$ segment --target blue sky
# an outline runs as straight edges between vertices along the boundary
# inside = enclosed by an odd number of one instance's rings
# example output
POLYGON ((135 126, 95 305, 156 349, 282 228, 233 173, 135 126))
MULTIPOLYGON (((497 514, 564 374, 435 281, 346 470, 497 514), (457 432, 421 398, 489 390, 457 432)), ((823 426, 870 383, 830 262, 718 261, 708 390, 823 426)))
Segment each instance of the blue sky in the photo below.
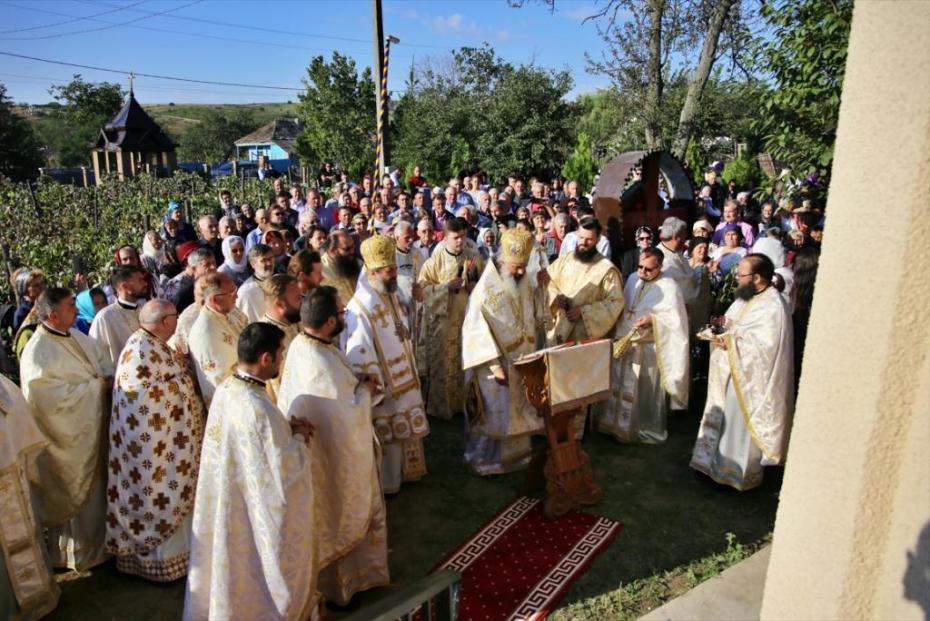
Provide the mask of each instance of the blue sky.
MULTIPOLYGON (((299 88, 310 58, 319 54, 329 57, 335 49, 356 59, 359 65, 370 66, 373 54, 371 0, 275 0, 234 2, 211 0, 0 0, 3 18, 0 28, 0 51, 85 65, 204 80, 299 88)), ((581 22, 597 8, 593 0, 558 0, 554 14, 543 4, 530 2, 522 8, 512 8, 503 0, 469 0, 447 1, 383 0, 384 30, 402 40, 391 48, 389 88, 402 90, 411 62, 446 57, 451 49, 488 43, 506 60, 571 71, 576 84, 572 96, 608 85, 607 77, 588 74, 585 70, 584 52, 599 56, 604 47, 593 24, 581 22)), ((234 103, 296 100, 296 91, 258 89, 250 86, 219 86, 137 77, 135 84, 136 97, 143 103, 234 103)), ((125 76, 0 55, 0 81, 7 86, 8 95, 18 102, 43 103, 52 99, 47 92, 50 83, 66 83, 74 72, 89 80, 127 82, 125 76)))

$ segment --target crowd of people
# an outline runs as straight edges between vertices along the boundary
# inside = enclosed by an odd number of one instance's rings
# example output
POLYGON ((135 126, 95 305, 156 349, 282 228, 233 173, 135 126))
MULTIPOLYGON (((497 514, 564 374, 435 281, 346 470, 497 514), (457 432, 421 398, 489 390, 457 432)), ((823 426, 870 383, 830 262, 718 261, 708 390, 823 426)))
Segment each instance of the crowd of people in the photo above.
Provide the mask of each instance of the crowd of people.
POLYGON ((116 247, 108 282, 95 285, 77 273, 74 289, 46 285, 42 271, 23 267, 12 276, 18 299, 13 343, 20 363, 20 387, 0 377, 4 510, 5 589, 21 615, 41 615, 55 606, 59 593, 47 567, 86 570, 115 555, 117 570, 162 583, 187 577, 184 618, 318 618, 323 602, 345 607, 357 592, 390 584, 385 497, 428 475, 429 418, 464 420, 464 465, 476 477, 526 469, 543 423, 521 388, 517 359, 545 347, 602 338, 613 339, 612 397, 575 419, 576 438, 590 427, 628 444, 665 442, 668 411, 687 409, 693 386, 706 383, 707 399, 690 466, 718 482, 745 491, 761 484, 764 467, 784 462, 799 361, 812 295, 824 219, 808 204, 757 196, 720 184, 712 167, 696 196, 698 217, 692 228, 675 216, 635 231, 635 246, 623 248, 615 221, 605 229, 576 182, 510 179, 495 188, 478 173, 431 188, 418 169, 405 181, 395 172, 353 183, 329 165, 311 187, 275 180, 274 200, 256 210, 222 190, 215 212, 188 223, 179 204, 171 202, 159 229, 146 232, 140 246, 116 247))

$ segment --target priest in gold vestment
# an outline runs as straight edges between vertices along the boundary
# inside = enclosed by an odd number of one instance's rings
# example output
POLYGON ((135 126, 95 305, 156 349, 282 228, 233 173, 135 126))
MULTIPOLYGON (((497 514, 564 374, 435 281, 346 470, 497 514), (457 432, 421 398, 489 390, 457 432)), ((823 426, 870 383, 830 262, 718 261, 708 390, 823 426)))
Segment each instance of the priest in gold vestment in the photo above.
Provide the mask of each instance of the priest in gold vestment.
POLYGON ((107 448, 105 438, 113 371, 109 357, 93 340, 71 327, 77 314, 74 297, 67 288, 54 287, 46 290, 36 302, 38 317, 42 323, 24 349, 21 361, 21 385, 39 428, 51 443, 37 460, 40 490, 38 515, 43 524, 49 527, 47 534, 50 560, 53 566, 84 570, 104 562, 109 557, 105 550, 106 474, 105 467, 107 448))
POLYGON ((612 395, 598 421, 598 429, 613 436, 621 442, 655 444, 667 440, 667 413, 671 399, 671 409, 682 410, 687 408, 690 379, 689 321, 682 293, 677 283, 662 272, 663 253, 654 247, 642 248, 638 256, 637 271, 628 278, 625 289, 626 306, 617 327, 617 336, 623 339, 630 335, 630 346, 618 359, 612 361, 612 395))
POLYGON ((351 236, 344 230, 336 230, 331 232, 329 236, 324 243, 322 256, 323 284, 335 287, 344 301, 350 300, 355 292, 359 278, 360 266, 356 257, 356 248, 355 243, 351 236))
POLYGON ((324 285, 311 291, 301 308, 301 332, 292 343, 282 374, 278 405, 289 419, 307 419, 315 427, 311 445, 315 506, 315 531, 319 538, 318 564, 320 568, 318 587, 327 600, 342 606, 348 605, 355 593, 390 583, 387 550, 386 510, 379 475, 380 450, 372 424, 372 397, 380 398, 380 386, 373 375, 358 377, 338 344, 337 337, 344 328, 344 306, 335 288, 324 285))
POLYGON ((233 279, 224 273, 216 272, 204 276, 204 302, 199 314, 191 329, 189 336, 189 350, 204 403, 208 409, 217 386, 234 372, 237 361, 236 345, 239 335, 245 326, 245 315, 234 313, 237 292, 233 279))
POLYGON ((536 351, 537 306, 534 302, 535 292, 527 267, 534 247, 534 238, 529 232, 513 228, 502 235, 498 258, 489 260, 480 279, 470 297, 462 329, 463 361, 469 393, 466 403, 467 422, 465 460, 469 470, 482 476, 510 472, 525 468, 531 458, 531 434, 542 431, 543 421, 526 398, 519 371, 512 364, 518 357, 536 351))
POLYGON ((98 342, 99 346, 109 354, 112 364, 116 365, 123 347, 128 339, 139 327, 139 309, 144 302, 148 292, 147 272, 140 265, 121 265, 112 270, 110 280, 117 297, 116 301, 102 309, 93 319, 88 335, 98 342))
POLYGON ((423 290, 424 302, 426 361, 427 368, 423 372, 427 377, 427 408, 430 415, 445 419, 452 418, 456 413, 464 411, 465 389, 464 372, 461 365, 462 357, 461 328, 470 294, 480 276, 484 263, 477 251, 466 246, 468 223, 460 218, 450 218, 445 224, 443 240, 423 266, 418 281, 423 290))
POLYGON ((368 239, 360 246, 367 271, 360 279, 355 294, 346 308, 346 354, 354 372, 360 376, 374 375, 384 391, 383 400, 372 408, 373 427, 382 446, 382 484, 385 493, 398 493, 403 481, 417 480, 427 473, 422 441, 429 431, 423 404, 414 353, 406 315, 396 295, 397 279, 395 244, 390 237, 377 235, 368 239))
POLYGON ((553 321, 547 338, 549 346, 566 342, 602 338, 610 335, 624 307, 622 276, 613 264, 598 252, 596 246, 601 230, 599 222, 593 217, 583 218, 576 233, 577 245, 575 250, 559 258, 549 266, 549 300, 553 321))
POLYGON ((737 266, 737 298, 726 312, 725 332, 714 341, 710 360, 707 399, 690 465, 719 483, 744 491, 761 485, 764 466, 780 465, 784 461, 794 404, 793 351, 792 321, 784 299, 771 283, 776 268, 768 256, 752 253, 743 258, 737 266))
POLYGON ((0 619, 36 619, 50 613, 56 606, 61 592, 48 567, 42 533, 35 511, 36 491, 29 481, 34 478, 36 457, 50 444, 39 429, 19 388, 7 378, 0 374, 0 619))
MULTIPOLYGON (((264 281, 263 286, 265 297, 265 311, 260 321, 266 322, 276 326, 285 333, 281 365, 283 371, 290 345, 299 332, 300 311, 302 298, 300 287, 297 278, 288 274, 277 274, 264 281)), ((281 380, 280 376, 271 379, 266 382, 270 397, 274 402, 278 403, 278 391, 281 380)))
POLYGON ((283 333, 273 325, 257 322, 245 327, 237 344, 239 363, 233 375, 225 379, 216 391, 206 425, 193 515, 190 566, 186 588, 183 618, 187 621, 238 619, 273 619, 299 621, 319 619, 319 596, 316 588, 318 539, 314 527, 314 490, 310 451, 307 445, 313 428, 304 421, 287 419, 268 396, 264 383, 279 372, 283 333))
POLYGON ((116 556, 117 570, 158 582, 170 582, 187 576, 192 512, 197 481, 204 417, 203 408, 187 369, 178 359, 167 343, 177 324, 176 306, 166 300, 152 300, 143 305, 139 315, 141 327, 125 344, 117 366, 113 392, 113 406, 109 425, 110 457, 108 465, 107 549, 116 556))

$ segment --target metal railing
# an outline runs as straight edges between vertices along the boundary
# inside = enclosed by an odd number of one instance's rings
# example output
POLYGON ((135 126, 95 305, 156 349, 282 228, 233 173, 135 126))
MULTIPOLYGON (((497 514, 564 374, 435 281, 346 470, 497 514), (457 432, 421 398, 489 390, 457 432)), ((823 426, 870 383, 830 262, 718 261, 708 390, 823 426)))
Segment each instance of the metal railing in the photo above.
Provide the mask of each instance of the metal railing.
POLYGON ((394 621, 398 619, 405 621, 412 621, 415 617, 421 621, 456 621, 458 617, 458 606, 461 575, 453 570, 447 569, 422 579, 413 584, 395 591, 378 601, 345 617, 343 621, 394 621))

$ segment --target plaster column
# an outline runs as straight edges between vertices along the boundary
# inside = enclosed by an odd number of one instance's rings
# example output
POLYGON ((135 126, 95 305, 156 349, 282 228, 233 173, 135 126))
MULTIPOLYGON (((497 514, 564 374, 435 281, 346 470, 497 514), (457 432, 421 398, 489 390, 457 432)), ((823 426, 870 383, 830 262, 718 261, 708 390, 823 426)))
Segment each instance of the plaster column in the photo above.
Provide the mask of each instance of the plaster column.
POLYGON ((761 613, 762 619, 930 619, 930 309, 930 17, 930 2, 887 1, 855 3, 828 206, 828 220, 815 293, 802 376, 761 613))

